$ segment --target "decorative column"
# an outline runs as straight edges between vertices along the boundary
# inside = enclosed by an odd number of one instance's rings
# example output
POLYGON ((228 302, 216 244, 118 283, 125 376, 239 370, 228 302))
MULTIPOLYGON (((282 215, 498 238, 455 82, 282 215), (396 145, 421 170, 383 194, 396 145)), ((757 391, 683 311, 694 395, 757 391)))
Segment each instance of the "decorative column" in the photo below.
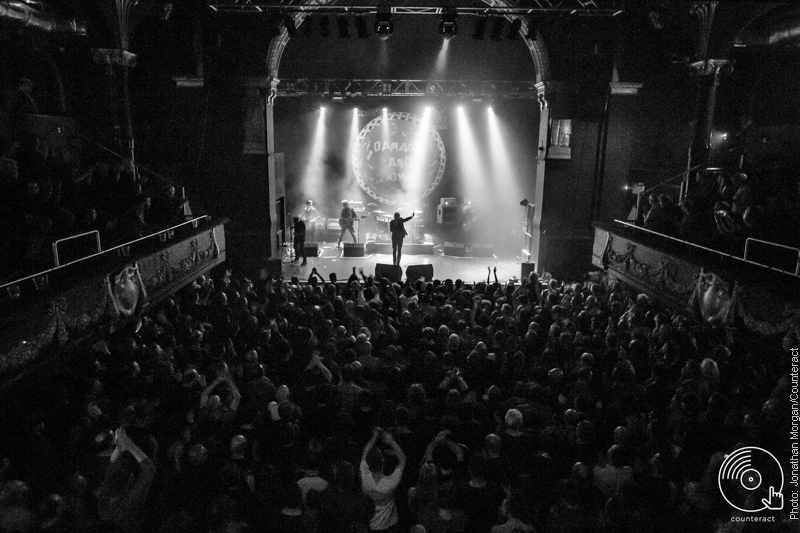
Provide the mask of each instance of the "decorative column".
POLYGON ((243 91, 241 103, 244 138, 241 153, 242 159, 238 178, 241 192, 250 197, 240 205, 245 209, 240 215, 241 220, 248 227, 245 238, 247 243, 248 252, 254 256, 254 260, 269 259, 279 257, 279 231, 281 230, 276 207, 277 194, 276 185, 277 166, 274 161, 275 157, 275 142, 273 108, 278 80, 260 77, 242 77, 237 80, 243 91))
POLYGON ((619 82, 615 71, 613 79, 609 86, 605 115, 602 125, 602 132, 598 139, 598 177, 594 191, 593 221, 609 221, 620 218, 624 218, 629 209, 629 195, 621 193, 629 183, 633 147, 635 142, 638 104, 636 97, 643 83, 619 82))
POLYGON ((534 213, 532 227, 528 229, 530 233, 528 246, 530 261, 534 262, 537 272, 543 273, 540 258, 541 236, 542 209, 544 202, 544 188, 547 148, 549 129, 549 117, 550 109, 546 93, 546 86, 544 82, 536 83, 537 94, 540 110, 540 117, 536 163, 535 188, 533 204, 534 213))
POLYGON ((710 47, 711 35, 718 1, 699 1, 693 3, 691 7, 691 14, 694 18, 694 39, 695 57, 700 60, 689 65, 697 72, 697 88, 695 104, 692 141, 688 149, 686 170, 681 185, 680 200, 687 195, 691 176, 697 168, 707 162, 710 151, 710 140, 714 117, 719 78, 723 70, 730 69, 730 63, 723 59, 710 59, 711 52, 710 47))
POLYGON ((278 195, 277 178, 278 172, 283 172, 283 154, 276 154, 275 147, 274 107, 279 81, 276 77, 269 77, 266 98, 265 114, 266 152, 268 160, 267 180, 268 198, 268 218, 270 238, 270 253, 269 257, 274 258, 279 256, 279 240, 286 238, 283 234, 284 228, 280 227, 280 222, 276 206, 278 195))
POLYGON ((128 51, 132 31, 131 16, 133 8, 137 5, 138 0, 114 0, 118 47, 93 49, 93 59, 96 63, 107 66, 106 73, 113 91, 111 101, 114 106, 114 116, 122 135, 119 148, 124 156, 135 166, 135 154, 130 102, 130 96, 127 70, 136 66, 136 55, 128 51), (116 72, 120 73, 121 80, 117 78, 116 72), (122 95, 116 94, 118 89, 122 95))
POLYGON ((687 157, 687 169, 681 187, 681 200, 688 192, 688 187, 690 180, 690 176, 698 166, 705 164, 708 160, 711 148, 711 138, 714 121, 717 95, 721 75, 732 71, 731 63, 727 60, 716 59, 694 62, 690 66, 695 70, 698 77, 698 94, 692 140, 687 157))

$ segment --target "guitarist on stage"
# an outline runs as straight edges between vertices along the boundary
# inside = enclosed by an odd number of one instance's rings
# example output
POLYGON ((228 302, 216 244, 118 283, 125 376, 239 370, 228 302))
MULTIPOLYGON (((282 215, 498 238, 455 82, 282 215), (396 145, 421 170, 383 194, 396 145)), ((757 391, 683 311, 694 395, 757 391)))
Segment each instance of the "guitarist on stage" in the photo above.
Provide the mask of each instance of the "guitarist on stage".
POLYGON ((347 230, 351 234, 354 244, 358 242, 353 226, 354 222, 358 217, 354 209, 349 206, 349 202, 343 200, 343 207, 340 215, 339 222, 341 229, 337 244, 337 248, 340 248, 343 236, 347 230))
POLYGON ((299 218, 306 223, 306 228, 307 242, 315 242, 315 230, 316 222, 319 217, 317 210, 313 205, 313 201, 309 199, 306 203, 306 206, 302 214, 299 218))

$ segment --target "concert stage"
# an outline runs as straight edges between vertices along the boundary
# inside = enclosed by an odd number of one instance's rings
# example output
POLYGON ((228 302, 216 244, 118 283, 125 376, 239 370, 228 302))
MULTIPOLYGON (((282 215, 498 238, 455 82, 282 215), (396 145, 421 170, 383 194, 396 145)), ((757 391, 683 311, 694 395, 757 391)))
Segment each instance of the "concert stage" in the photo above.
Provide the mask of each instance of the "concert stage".
MULTIPOLYGON (((488 273, 487 267, 497 267, 497 276, 500 281, 518 280, 521 274, 521 262, 518 256, 496 253, 491 257, 455 257, 443 255, 442 244, 409 244, 404 245, 401 265, 404 271, 409 265, 432 265, 434 270, 434 278, 442 280, 447 279, 461 279, 467 282, 485 281, 488 273), (413 246, 418 247, 429 246, 433 254, 413 255, 406 251, 413 246)), ((335 241, 330 243, 319 243, 320 257, 308 257, 308 264, 301 267, 300 262, 292 263, 289 258, 282 259, 282 272, 284 277, 299 276, 301 280, 307 279, 314 267, 327 280, 331 272, 335 273, 339 280, 346 280, 352 273, 353 267, 362 268, 367 276, 375 273, 375 265, 379 263, 391 265, 392 261, 391 246, 386 253, 371 252, 368 246, 365 257, 343 257, 343 249, 337 249, 335 241)))

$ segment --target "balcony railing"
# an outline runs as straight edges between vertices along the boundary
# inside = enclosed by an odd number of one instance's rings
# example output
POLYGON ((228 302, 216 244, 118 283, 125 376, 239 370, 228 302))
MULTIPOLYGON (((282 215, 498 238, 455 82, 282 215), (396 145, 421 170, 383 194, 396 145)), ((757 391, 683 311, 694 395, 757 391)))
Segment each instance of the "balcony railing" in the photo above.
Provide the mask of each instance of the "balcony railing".
POLYGON ((0 290, 6 291, 12 300, 18 298, 21 293, 20 288, 23 283, 32 282, 38 291, 49 284, 50 275, 69 266, 73 265, 116 252, 121 257, 129 257, 131 246, 145 241, 157 241, 164 243, 172 239, 177 229, 190 226, 194 229, 198 228, 201 221, 207 221, 211 219, 207 214, 157 231, 148 235, 102 250, 99 234, 95 231, 89 232, 59 240, 53 243, 53 248, 55 267, 32 274, 0 285, 0 290), (60 244, 73 239, 92 234, 96 234, 96 252, 61 265, 58 253, 60 244))

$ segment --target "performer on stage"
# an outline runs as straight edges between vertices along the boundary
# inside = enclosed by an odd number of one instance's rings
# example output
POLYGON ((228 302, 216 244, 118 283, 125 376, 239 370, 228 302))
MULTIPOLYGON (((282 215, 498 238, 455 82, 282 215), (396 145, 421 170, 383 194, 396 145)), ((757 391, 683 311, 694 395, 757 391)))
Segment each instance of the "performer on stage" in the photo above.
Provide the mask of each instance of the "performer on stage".
POLYGON ((401 253, 404 239, 407 235, 407 232, 404 226, 404 223, 412 219, 415 215, 413 211, 411 216, 406 218, 401 218, 399 212, 395 212, 393 220, 390 221, 389 228, 392 235, 393 265, 399 266, 401 257, 401 253))
POLYGON ((343 237, 346 231, 349 231, 353 239, 354 244, 358 242, 356 235, 353 229, 354 222, 358 217, 354 209, 349 206, 349 202, 343 200, 343 207, 341 211, 339 222, 341 229, 337 244, 337 248, 340 248, 343 237))
POLYGON ((294 239, 293 244, 294 244, 295 256, 292 262, 296 262, 302 254, 302 265, 307 265, 307 257, 305 249, 306 227, 305 222, 299 217, 294 217, 293 220, 294 239))
POLYGON ((310 199, 306 201, 306 206, 300 218, 300 219, 306 223, 306 233, 308 242, 315 242, 315 231, 316 221, 319 217, 318 213, 311 200, 310 199))

